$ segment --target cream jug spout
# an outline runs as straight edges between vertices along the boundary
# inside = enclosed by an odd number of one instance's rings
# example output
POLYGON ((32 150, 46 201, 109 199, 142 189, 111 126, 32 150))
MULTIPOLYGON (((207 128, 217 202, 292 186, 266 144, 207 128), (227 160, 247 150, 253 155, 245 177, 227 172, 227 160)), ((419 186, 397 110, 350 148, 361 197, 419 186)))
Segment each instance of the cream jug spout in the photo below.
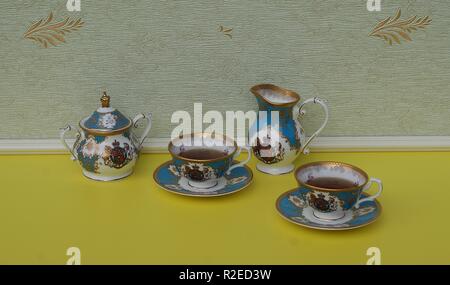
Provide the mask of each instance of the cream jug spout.
POLYGON ((258 84, 260 85, 253 86, 250 90, 257 99, 260 106, 267 104, 271 106, 288 107, 294 106, 296 104, 300 101, 300 95, 293 91, 271 84, 258 84))

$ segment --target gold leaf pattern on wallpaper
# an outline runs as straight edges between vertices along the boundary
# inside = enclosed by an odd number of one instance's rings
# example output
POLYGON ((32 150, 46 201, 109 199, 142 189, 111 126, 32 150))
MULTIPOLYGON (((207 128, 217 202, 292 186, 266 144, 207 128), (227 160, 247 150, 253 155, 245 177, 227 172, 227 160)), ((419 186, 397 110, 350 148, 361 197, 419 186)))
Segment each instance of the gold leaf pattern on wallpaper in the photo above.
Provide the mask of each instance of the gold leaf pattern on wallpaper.
POLYGON ((54 18, 52 11, 47 18, 43 18, 30 26, 24 35, 24 38, 32 40, 39 44, 43 47, 46 48, 50 46, 56 46, 62 43, 65 43, 65 36, 70 33, 76 31, 81 28, 84 24, 80 18, 76 19, 72 19, 68 17, 63 20, 53 22, 54 18))
POLYGON ((226 36, 228 36, 231 40, 232 38, 232 33, 233 29, 231 28, 225 28, 224 26, 220 25, 219 28, 219 32, 221 32, 226 36))
POLYGON ((431 24, 432 19, 428 16, 422 17, 412 16, 405 20, 400 19, 401 13, 401 9, 399 8, 396 13, 394 17, 388 17, 377 24, 369 35, 370 36, 377 37, 382 39, 390 45, 392 45, 394 41, 398 44, 400 44, 402 40, 408 41, 412 41, 410 34, 414 31, 421 29, 425 29, 427 25, 431 24))

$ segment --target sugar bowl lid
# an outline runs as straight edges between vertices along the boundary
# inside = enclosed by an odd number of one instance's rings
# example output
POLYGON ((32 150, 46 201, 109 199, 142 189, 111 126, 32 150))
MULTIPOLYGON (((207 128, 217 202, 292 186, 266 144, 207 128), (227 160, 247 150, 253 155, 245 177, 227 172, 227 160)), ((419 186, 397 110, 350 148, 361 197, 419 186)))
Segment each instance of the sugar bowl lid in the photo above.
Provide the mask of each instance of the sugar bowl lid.
POLYGON ((88 132, 100 134, 104 134, 119 133, 126 130, 132 125, 132 121, 128 117, 124 115, 115 108, 110 107, 110 97, 103 91, 103 95, 100 100, 101 102, 101 107, 96 110, 88 117, 80 121, 80 127, 88 132))

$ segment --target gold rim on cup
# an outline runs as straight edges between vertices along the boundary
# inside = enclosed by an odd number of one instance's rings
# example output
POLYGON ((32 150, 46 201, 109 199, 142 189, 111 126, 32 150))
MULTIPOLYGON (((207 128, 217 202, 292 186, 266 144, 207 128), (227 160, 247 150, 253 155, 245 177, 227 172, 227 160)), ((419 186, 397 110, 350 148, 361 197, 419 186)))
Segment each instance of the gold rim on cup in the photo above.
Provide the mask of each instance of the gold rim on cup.
POLYGON ((327 192, 347 192, 357 190, 364 187, 369 181, 369 176, 365 171, 360 168, 350 164, 342 162, 334 161, 316 161, 318 162, 313 162, 303 165, 299 167, 295 170, 295 178, 300 185, 300 186, 304 186, 315 190, 327 192), (302 181, 298 177, 298 173, 303 170, 309 167, 314 166, 322 166, 324 165, 329 165, 344 166, 352 169, 364 176, 365 180, 363 184, 356 186, 348 188, 334 189, 329 188, 325 188, 314 186, 302 181))
MULTIPOLYGON (((211 135, 208 137, 212 138, 211 133, 189 133, 191 134, 184 135, 184 134, 180 137, 174 138, 176 139, 171 140, 168 146, 168 150, 171 155, 176 158, 192 162, 212 162, 225 159, 231 157, 235 154, 238 149, 238 147, 236 141, 222 134, 218 133, 215 134, 214 139, 219 135, 220 136, 225 140, 228 140, 233 143, 234 151, 229 154, 217 158, 209 159, 196 159, 186 158, 177 154, 176 154, 171 150, 174 146, 173 141, 176 140, 181 140, 185 137, 186 137, 190 136, 191 138, 200 135, 203 139, 205 135, 206 134, 211 135)), ((208 148, 208 145, 203 147, 208 148)))

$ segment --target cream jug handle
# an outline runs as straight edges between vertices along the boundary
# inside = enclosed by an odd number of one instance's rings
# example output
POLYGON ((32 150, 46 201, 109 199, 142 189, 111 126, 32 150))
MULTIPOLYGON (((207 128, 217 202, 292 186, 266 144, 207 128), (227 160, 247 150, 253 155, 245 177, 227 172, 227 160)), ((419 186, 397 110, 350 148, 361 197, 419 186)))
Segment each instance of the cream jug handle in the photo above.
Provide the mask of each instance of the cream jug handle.
POLYGON ((233 157, 233 159, 239 156, 242 150, 242 149, 246 149, 247 153, 248 153, 247 158, 243 161, 238 163, 231 166, 226 173, 228 175, 230 174, 232 169, 234 169, 238 167, 242 167, 250 161, 252 154, 251 154, 252 152, 250 148, 246 146, 242 146, 241 148, 240 146, 238 150, 233 157))
POLYGON ((71 159, 73 160, 77 160, 77 155, 75 151, 74 152, 74 148, 77 144, 77 143, 82 136, 82 135, 78 129, 77 132, 77 138, 72 147, 72 148, 68 145, 65 139, 65 136, 66 132, 70 131, 74 128, 70 125, 68 125, 65 127, 60 129, 60 137, 61 143, 66 147, 64 148, 68 149, 71 154, 71 159))
POLYGON ((139 150, 141 150, 142 146, 142 145, 150 130, 152 126, 152 114, 150 113, 145 114, 141 113, 142 114, 138 114, 133 120, 133 125, 136 129, 138 127, 137 123, 141 120, 144 119, 147 121, 147 125, 144 131, 139 140, 137 148, 139 150))
POLYGON ((369 183, 367 183, 367 184, 362 191, 368 190, 372 186, 373 182, 377 183, 378 185, 378 192, 375 194, 371 196, 361 199, 358 200, 354 207, 357 209, 359 208, 360 204, 366 201, 372 201, 376 199, 382 193, 383 189, 383 185, 381 180, 376 178, 370 178, 369 183))
POLYGON ((321 126, 316 132, 312 134, 302 147, 300 151, 304 153, 304 154, 308 154, 310 149, 306 147, 310 144, 310 143, 325 127, 328 121, 329 113, 328 108, 324 100, 321 99, 317 97, 313 97, 315 98, 310 98, 306 100, 296 107, 296 113, 294 113, 294 118, 297 119, 298 115, 302 116, 305 112, 303 109, 304 106, 309 103, 319 104, 323 109, 325 114, 325 117, 324 121, 321 126))

